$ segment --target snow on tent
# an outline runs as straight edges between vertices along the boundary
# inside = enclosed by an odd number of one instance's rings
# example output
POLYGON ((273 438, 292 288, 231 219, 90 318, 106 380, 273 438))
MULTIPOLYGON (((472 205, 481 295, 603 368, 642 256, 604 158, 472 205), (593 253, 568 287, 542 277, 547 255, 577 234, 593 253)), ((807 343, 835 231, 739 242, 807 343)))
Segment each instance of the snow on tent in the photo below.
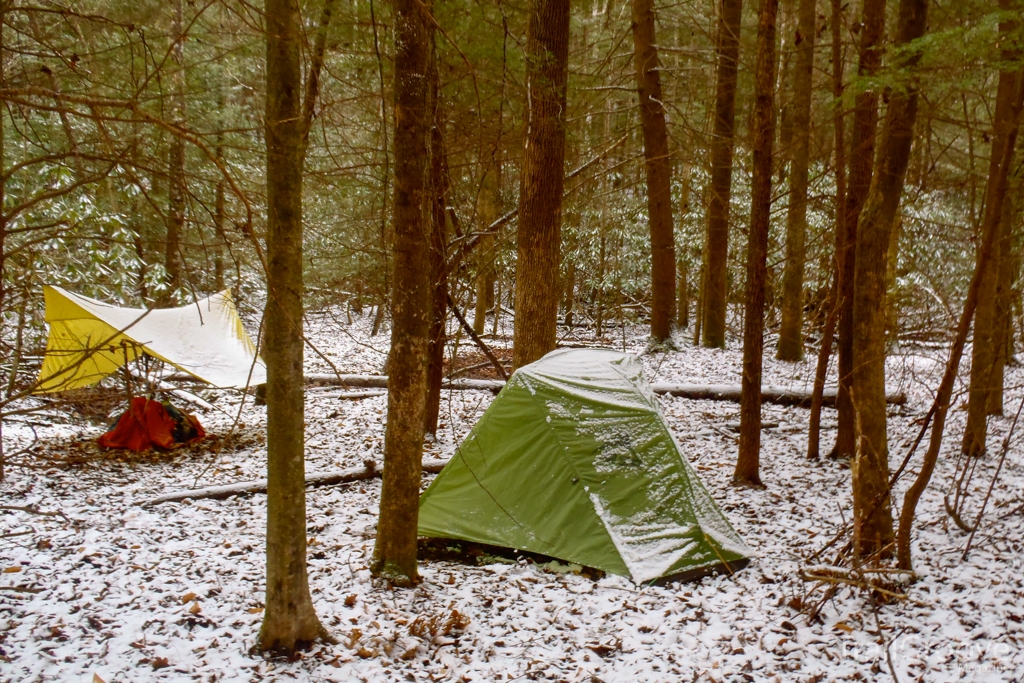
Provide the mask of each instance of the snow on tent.
POLYGON ((266 383, 266 371, 262 360, 257 357, 255 346, 243 327, 229 291, 222 292, 183 307, 151 310, 118 307, 65 291, 59 287, 46 286, 44 292, 49 338, 36 392, 43 393, 81 388, 97 382, 143 354, 147 354, 214 386, 225 388, 243 388, 266 383))
POLYGON ((635 357, 607 350, 563 348, 517 371, 420 499, 419 536, 456 539, 528 551, 626 576, 638 582, 669 578, 692 579, 717 570, 732 571, 745 565, 752 553, 725 518, 681 452, 635 357))

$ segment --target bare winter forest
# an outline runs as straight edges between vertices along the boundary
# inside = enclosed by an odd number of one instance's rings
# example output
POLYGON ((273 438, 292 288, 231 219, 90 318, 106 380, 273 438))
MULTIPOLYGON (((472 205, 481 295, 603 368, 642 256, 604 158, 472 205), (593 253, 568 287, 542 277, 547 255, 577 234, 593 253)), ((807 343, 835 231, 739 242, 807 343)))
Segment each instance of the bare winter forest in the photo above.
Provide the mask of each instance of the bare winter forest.
POLYGON ((1024 681, 1024 180, 1024 4, 1019 0, 629 0, 263 0, 0 0, 0 681, 716 681, 1024 681))

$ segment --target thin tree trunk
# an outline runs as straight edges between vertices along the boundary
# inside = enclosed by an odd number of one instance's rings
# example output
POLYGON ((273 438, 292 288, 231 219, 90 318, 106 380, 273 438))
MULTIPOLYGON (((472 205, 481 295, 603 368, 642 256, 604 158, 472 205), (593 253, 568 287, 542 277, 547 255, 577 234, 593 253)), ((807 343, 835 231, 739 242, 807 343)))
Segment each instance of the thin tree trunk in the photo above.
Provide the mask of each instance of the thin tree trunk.
POLYGON ((775 81, 776 20, 779 0, 762 0, 759 16, 755 76, 755 104, 753 116, 753 168, 750 230, 747 248, 747 273, 744 333, 742 388, 740 415, 739 453, 733 480, 737 484, 760 487, 759 462, 761 419, 761 385, 762 379, 766 265, 773 176, 772 155, 774 136, 773 118, 775 81))
POLYGON ((702 263, 698 276, 698 291, 695 308, 695 321, 693 333, 693 345, 700 343, 704 316, 704 306, 706 291, 706 271, 705 267, 702 263))
MULTIPOLYGON (((873 168, 877 119, 877 92, 866 90, 857 95, 855 103, 850 165, 844 220, 837 227, 841 229, 841 239, 837 236, 839 272, 839 386, 837 442, 831 456, 839 458, 852 457, 856 449, 854 408, 851 396, 851 385, 855 359, 854 353, 853 310, 857 231, 860 213, 869 190, 873 168)), ((860 78, 869 78, 876 74, 881 65, 881 41, 884 30, 885 0, 864 0, 861 19, 858 74, 860 78)))
POLYGON ((491 332, 493 336, 497 336, 498 334, 502 308, 502 284, 500 276, 497 275, 498 272, 496 268, 494 307, 494 315, 492 319, 492 323, 491 332))
MULTIPOLYGON (((991 208, 998 212, 991 267, 982 272, 979 296, 974 322, 971 370, 968 397, 967 420, 962 443, 962 453, 973 456, 981 456, 986 452, 987 418, 995 389, 994 377, 995 351, 996 302, 999 276, 999 264, 1007 227, 1002 219, 1004 207, 1000 205, 991 208)), ((988 214, 997 177, 1009 173, 1009 169, 1002 169, 999 152, 1002 148, 1002 142, 1010 133, 1013 114, 1012 110, 1017 80, 1016 73, 1003 71, 999 74, 996 105, 993 123, 993 141, 986 198, 986 219, 988 214)), ((1017 22, 1003 21, 999 26, 1004 41, 1015 30, 1017 22)), ((1013 60, 1015 50, 1003 50, 1003 60, 1013 60)), ((1010 0, 1001 0, 1001 10, 1010 9, 1010 0)))
MULTIPOLYGON (((911 537, 917 504, 929 484, 941 449, 945 423, 955 382, 973 317, 979 300, 983 273, 991 265, 1000 215, 996 209, 1002 205, 1007 191, 1007 173, 1002 172, 990 180, 981 244, 979 245, 975 271, 971 281, 948 362, 932 406, 934 416, 928 447, 917 477, 905 494, 900 516, 897 538, 897 560, 899 568, 912 571, 911 537)), ((1012 111, 1012 126, 1003 140, 999 161, 1001 169, 1008 170, 1012 160, 1024 102, 1024 71, 1018 75, 1012 111)))
MULTIPOLYGON (((225 266, 224 253, 227 246, 227 234, 225 230, 226 208, 226 181, 220 177, 215 188, 214 225, 214 279, 215 289, 219 292, 225 289, 225 266)), ((218 159, 223 161, 224 156, 223 143, 223 132, 218 132, 215 153, 218 159)))
POLYGON ((836 285, 833 280, 826 302, 827 315, 823 330, 820 349, 818 354, 809 417, 807 458, 817 460, 820 456, 820 423, 828 365, 834 340, 834 336, 838 314, 836 285))
POLYGON ((537 360, 555 347, 558 306, 562 195, 564 182, 565 120, 570 8, 570 0, 532 0, 530 4, 526 52, 526 86, 528 98, 527 126, 521 172, 515 296, 514 365, 518 368, 537 360))
POLYGON ((643 135, 647 189, 647 203, 652 255, 652 271, 651 338, 657 343, 670 340, 675 314, 675 265, 671 188, 671 171, 665 113, 658 65, 653 0, 632 0, 634 52, 634 60, 640 103, 641 130, 643 135))
POLYGON ((495 240, 493 236, 489 235, 482 239, 480 247, 477 251, 477 257, 478 265, 477 269, 473 328, 477 334, 484 334, 486 323, 486 315, 493 301, 494 281, 493 251, 495 240))
POLYGON ((430 156, 431 166, 430 170, 431 200, 430 242, 425 256, 432 294, 430 326, 428 335, 427 366, 427 393, 424 424, 426 433, 432 434, 436 433, 439 417, 446 330, 448 287, 446 260, 447 238, 446 218, 447 212, 448 179, 444 129, 445 122, 438 97, 438 81, 436 48, 431 53, 428 111, 432 118, 430 156))
POLYGON ((794 59, 793 60, 794 46, 786 39, 790 26, 794 23, 792 2, 783 2, 780 11, 777 32, 780 36, 779 53, 777 58, 779 63, 778 86, 775 111, 778 142, 773 164, 780 185, 785 182, 789 171, 787 167, 792 157, 793 151, 792 147, 794 132, 794 102, 796 94, 794 59))
MULTIPOLYGON (((175 134, 171 139, 169 153, 169 189, 164 262, 167 289, 161 297, 161 306, 175 306, 177 291, 182 287, 182 255, 180 243, 185 227, 185 153, 184 138, 175 134)), ((183 0, 174 0, 172 8, 171 53, 173 64, 170 120, 172 124, 183 128, 185 124, 185 97, 183 0)))
POLYGON ((844 223, 846 215, 846 170, 843 96, 844 86, 843 80, 844 64, 842 45, 842 0, 831 0, 831 13, 830 24, 832 43, 831 49, 834 121, 834 162, 836 186, 835 203, 835 231, 834 276, 826 303, 827 315, 816 366, 814 390, 809 419, 808 458, 819 459, 820 451, 820 418, 822 405, 819 397, 823 391, 839 313, 839 271, 841 267, 842 241, 845 236, 844 223))
POLYGON ((312 605, 307 578, 304 449, 303 305, 302 196, 303 161, 301 151, 302 126, 299 118, 301 83, 300 67, 302 42, 298 6, 296 0, 266 0, 267 79, 266 117, 268 234, 267 298, 263 355, 267 366, 267 460, 268 466, 266 608, 257 646, 264 651, 289 653, 307 645, 324 633, 312 605))
POLYGON ((803 357, 803 286, 804 276, 808 180, 810 148, 810 111, 812 94, 816 8, 815 0, 800 0, 798 11, 798 27, 794 43, 797 51, 793 91, 793 140, 790 191, 786 230, 786 257, 783 284, 783 296, 777 355, 778 360, 797 361, 803 357))
POLYGON ((564 323, 568 328, 572 329, 574 325, 574 311, 576 280, 576 263, 571 261, 567 264, 566 271, 566 278, 564 304, 564 323))
MULTIPOLYGON (((485 329, 487 312, 493 305, 495 281, 494 251, 495 245, 495 235, 487 235, 482 240, 477 252, 476 298, 474 315, 473 328, 478 335, 484 333, 485 329)), ((496 154, 495 166, 486 172, 481 191, 478 212, 482 226, 489 226, 500 217, 501 210, 500 205, 501 167, 500 154, 496 154)))
POLYGON ((431 313, 431 283, 424 256, 429 249, 427 216, 430 204, 425 186, 432 112, 428 110, 428 74, 432 42, 429 12, 419 0, 395 0, 395 87, 394 91, 395 127, 395 168, 392 323, 387 424, 385 432, 384 471, 376 542, 371 565, 372 573, 398 585, 410 585, 419 581, 416 557, 417 548, 418 500, 421 478, 423 430, 426 412, 426 361, 431 313))
POLYGON ((682 330, 686 330, 689 326, 689 304, 690 290, 688 278, 688 269, 685 262, 680 262, 678 269, 677 298, 677 326, 682 330))
POLYGON ((716 93, 714 127, 711 139, 711 177, 707 219, 707 242, 702 309, 703 346, 713 348, 725 348, 728 273, 727 264, 729 233, 729 209, 733 159, 735 107, 742 0, 723 0, 718 24, 716 93))
POLYGON ((603 337, 604 327, 604 293, 603 284, 606 271, 606 238, 603 233, 604 229, 604 211, 602 211, 602 222, 601 227, 602 233, 599 239, 598 286, 596 294, 597 302, 597 307, 595 319, 595 331, 597 338, 603 337))
MULTIPOLYGON (((913 74, 905 87, 893 90, 889 99, 880 147, 878 170, 860 216, 857 229, 853 308, 854 320, 853 338, 856 363, 852 377, 852 395, 856 418, 856 452, 851 464, 854 512, 854 550, 859 557, 884 556, 892 552, 893 526, 888 480, 889 476, 885 391, 885 283, 889 236, 894 224, 905 181, 917 111, 918 87, 913 74)), ((925 34, 928 0, 900 0, 896 48, 905 46, 925 34)), ((919 60, 915 52, 894 61, 894 68, 912 71, 919 60)))
MULTIPOLYGON (((681 329, 688 329, 690 321, 690 301, 691 295, 689 278, 690 272, 685 249, 678 256, 677 310, 677 326, 681 329)), ((683 225, 690 211, 690 202, 692 191, 692 164, 684 161, 681 183, 681 192, 679 214, 679 224, 683 225)))

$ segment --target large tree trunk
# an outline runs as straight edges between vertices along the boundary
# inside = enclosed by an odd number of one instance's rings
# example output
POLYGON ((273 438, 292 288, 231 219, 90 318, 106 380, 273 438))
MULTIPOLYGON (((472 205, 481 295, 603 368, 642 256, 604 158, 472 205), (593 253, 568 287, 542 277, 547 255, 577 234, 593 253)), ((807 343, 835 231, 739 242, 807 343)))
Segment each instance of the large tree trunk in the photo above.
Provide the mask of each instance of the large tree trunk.
POLYGON ((733 482, 737 484, 761 487, 759 469, 761 392, 766 270, 773 170, 772 155, 774 132, 773 110, 774 106, 776 23, 778 0, 763 0, 759 16, 755 76, 755 103, 753 115, 753 168, 750 230, 747 248, 747 274, 744 331, 742 390, 740 408, 740 428, 739 451, 733 482))
POLYGON ((400 585, 411 585, 419 580, 416 558, 419 492, 420 488, 423 433, 426 410, 426 360, 431 309, 431 283, 424 256, 429 248, 429 202, 425 186, 432 112, 428 110, 428 74, 432 40, 428 14, 420 0, 395 0, 395 140, 394 243, 393 248, 392 323, 387 424, 385 429, 384 470, 377 535, 371 566, 372 573, 400 585))
POLYGON ((889 235, 889 242, 887 250, 887 263, 885 285, 886 294, 885 299, 885 343, 887 349, 893 349, 898 346, 899 324, 899 302, 896 296, 897 272, 899 253, 900 238, 903 222, 901 218, 896 218, 889 235))
MULTIPOLYGON (((166 290, 159 300, 162 306, 172 306, 176 304, 176 295, 182 284, 182 255, 180 243, 185 226, 185 146, 182 136, 175 135, 171 137, 168 160, 169 183, 168 212, 166 226, 165 253, 166 290)), ((175 0, 172 7, 171 54, 173 63, 170 122, 182 129, 185 124, 185 97, 183 0, 175 0)))
POLYGON ((994 354, 992 376, 992 390, 988 407, 988 415, 1001 415, 1004 410, 1004 397, 1005 367, 1013 352, 1012 305, 1013 285, 1016 279, 1019 257, 1018 238, 1018 220, 1020 215, 1022 168, 1018 165, 1012 172, 1015 177, 1010 181, 1006 197, 1003 203, 1001 234, 1002 238, 998 251, 998 269, 993 340, 994 354))
MULTIPOLYGON (((885 292, 888 246, 903 189, 912 143, 918 96, 918 85, 912 74, 903 88, 894 88, 890 96, 882 136, 878 169, 857 226, 853 337, 856 362, 852 377, 852 395, 856 417, 856 451, 851 465, 854 511, 854 549, 859 557, 886 555, 892 552, 893 525, 890 499, 885 390, 885 292)), ((901 0, 895 46, 902 47, 923 36, 926 28, 927 0, 901 0)), ((894 61, 894 69, 913 70, 918 58, 915 52, 894 61)))
MULTIPOLYGON (((5 208, 6 184, 5 137, 4 114, 0 111, 0 319, 4 315, 6 303, 6 276, 5 272, 7 255, 7 247, 6 242, 8 231, 8 219, 5 208)), ((6 17, 7 4, 3 2, 0 6, 0 88, 5 88, 7 84, 4 66, 4 21, 6 17)), ((4 453, 3 428, 3 420, 0 416, 0 481, 5 480, 6 458, 4 453)))
POLYGON ((513 361, 517 369, 536 360, 555 348, 559 292, 559 270, 562 196, 564 183, 565 120, 570 8, 569 0, 531 0, 528 22, 526 56, 528 107, 520 189, 515 298, 515 313, 513 361))
MULTIPOLYGON (((968 402, 968 415, 961 449, 967 455, 980 456, 986 452, 987 418, 996 388, 994 375, 996 354, 994 346, 996 323, 996 304, 999 275, 999 267, 1008 226, 1002 221, 1004 207, 1000 204, 991 208, 999 214, 993 246, 992 265, 982 272, 977 310, 975 314, 968 402)), ((993 139, 986 199, 986 217, 998 176, 1010 173, 1008 169, 1001 168, 999 153, 1013 123, 1013 101, 1017 81, 1016 74, 1004 71, 999 74, 996 104, 993 122, 993 139)), ((999 26, 1004 41, 1011 41, 1006 36, 1016 28, 1016 22, 1003 21, 999 26)), ((1003 50, 1003 60, 1012 61, 1015 55, 1013 50, 1003 50)), ((1002 10, 1009 9, 1009 0, 1000 2, 1002 10)))
POLYGON ((707 214, 707 242, 702 309, 703 346, 724 349, 725 344, 728 274, 727 265, 729 230, 729 206, 731 194, 735 107, 742 0, 722 0, 721 11, 718 23, 716 93, 714 127, 710 145, 711 169, 710 193, 707 214))
POLYGON ((797 51, 793 91, 793 144, 790 174, 790 193, 786 231, 786 258, 783 282, 783 295, 777 356, 779 360, 796 361, 803 357, 803 285, 804 275, 809 154, 810 150, 810 115, 812 90, 816 12, 815 0, 800 0, 798 12, 798 27, 794 42, 797 51))
POLYGON ((654 341, 663 342, 670 339, 675 313, 675 264, 671 188, 671 170, 666 123, 659 72, 655 32, 653 0, 632 0, 634 59, 640 103, 640 114, 643 137, 647 186, 647 203, 652 255, 652 281, 651 336, 654 341))
MULTIPOLYGON (((850 165, 844 220, 837 226, 841 231, 841 239, 837 237, 839 282, 839 332, 838 357, 839 385, 837 442, 831 456, 841 458, 852 457, 855 451, 855 421, 853 404, 850 391, 855 360, 854 351, 853 310, 857 231, 859 216, 870 187, 873 168, 877 119, 877 92, 866 90, 857 95, 855 102, 850 165)), ((884 30, 885 0, 864 0, 861 19, 858 77, 869 78, 876 74, 881 65, 881 41, 884 30)))
POLYGON ((430 327, 428 334, 427 367, 427 392, 424 427, 426 433, 436 434, 439 417, 446 330, 448 287, 446 253, 448 241, 446 223, 448 192, 448 177, 447 160, 444 136, 444 119, 438 96, 438 79, 436 51, 432 50, 431 55, 428 112, 432 117, 430 152, 431 221, 429 246, 425 254, 427 268, 432 293, 430 327))
POLYGON ((295 0, 266 0, 267 96, 265 123, 267 154, 267 298, 263 354, 267 367, 267 460, 268 464, 266 609, 258 641, 260 650, 289 653, 315 640, 323 630, 316 616, 309 593, 306 562, 306 538, 304 440, 303 308, 302 193, 303 164, 301 150, 302 126, 299 118, 301 85, 300 65, 302 44, 298 6, 295 0))

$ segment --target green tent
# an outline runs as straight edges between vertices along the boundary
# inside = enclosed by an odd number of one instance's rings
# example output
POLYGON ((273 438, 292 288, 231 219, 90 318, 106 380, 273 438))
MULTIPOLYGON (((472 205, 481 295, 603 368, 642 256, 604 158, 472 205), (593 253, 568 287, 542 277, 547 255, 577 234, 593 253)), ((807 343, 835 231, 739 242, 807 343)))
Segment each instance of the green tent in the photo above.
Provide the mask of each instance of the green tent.
POLYGON ((420 500, 419 535, 426 537, 457 539, 528 551, 626 576, 638 582, 669 578, 696 578, 717 569, 731 571, 745 565, 752 552, 733 529, 682 454, 635 357, 604 349, 559 349, 516 372, 420 500))

